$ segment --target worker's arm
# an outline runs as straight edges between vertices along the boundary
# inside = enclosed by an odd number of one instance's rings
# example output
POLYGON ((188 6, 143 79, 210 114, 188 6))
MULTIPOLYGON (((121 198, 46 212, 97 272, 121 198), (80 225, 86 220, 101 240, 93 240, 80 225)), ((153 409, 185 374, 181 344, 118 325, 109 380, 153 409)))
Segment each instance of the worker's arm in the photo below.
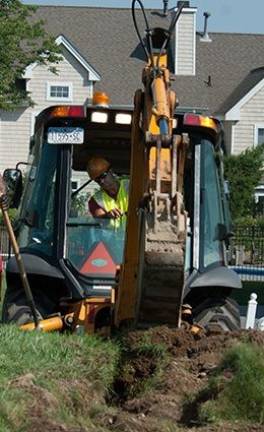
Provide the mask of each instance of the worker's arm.
POLYGON ((89 201, 88 203, 91 214, 96 218, 118 218, 122 216, 122 212, 117 208, 114 209, 108 212, 107 212, 101 207, 97 204, 96 200, 92 197, 89 201))

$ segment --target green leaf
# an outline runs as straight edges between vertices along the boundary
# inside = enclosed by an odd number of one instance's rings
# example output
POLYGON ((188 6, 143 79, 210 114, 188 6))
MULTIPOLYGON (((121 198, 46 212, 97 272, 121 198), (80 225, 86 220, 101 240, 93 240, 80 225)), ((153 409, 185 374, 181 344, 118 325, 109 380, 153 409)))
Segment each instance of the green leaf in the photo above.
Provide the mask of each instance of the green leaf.
POLYGON ((259 183, 263 175, 264 144, 251 149, 248 149, 238 155, 232 155, 225 157, 224 163, 225 167, 225 176, 229 182, 230 186, 230 205, 232 217, 234 221, 240 218, 244 218, 252 215, 252 209, 254 198, 254 190, 259 183))
POLYGON ((1 60, 0 65, 0 109, 7 110, 13 110, 22 104, 34 105, 29 93, 17 86, 17 81, 21 79, 26 68, 31 64, 35 62, 43 65, 47 65, 51 71, 56 73, 56 65, 62 58, 60 55, 60 49, 53 38, 45 32, 43 21, 36 21, 34 15, 36 7, 24 5, 19 0, 0 0, 0 56, 1 60))

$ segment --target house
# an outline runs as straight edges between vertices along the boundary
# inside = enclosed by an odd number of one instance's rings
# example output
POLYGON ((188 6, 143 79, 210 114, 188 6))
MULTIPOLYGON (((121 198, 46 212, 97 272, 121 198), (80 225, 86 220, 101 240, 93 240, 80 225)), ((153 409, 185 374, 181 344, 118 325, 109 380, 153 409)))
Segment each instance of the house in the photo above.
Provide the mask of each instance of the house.
MULTIPOLYGON (((141 87, 141 74, 145 60, 134 27, 130 9, 57 6, 42 6, 37 9, 36 18, 44 20, 47 31, 55 37, 62 50, 63 60, 57 67, 58 75, 53 74, 46 67, 35 64, 30 65, 23 76, 26 87, 35 103, 34 107, 21 107, 14 112, 0 112, 0 172, 7 167, 14 166, 17 162, 26 160, 35 117, 41 110, 50 105, 63 104, 83 104, 91 101, 94 90, 102 90, 108 93, 111 103, 124 106, 132 105, 135 90, 141 87)), ((204 34, 197 32, 196 25, 197 10, 187 1, 173 34, 171 48, 172 68, 175 75, 174 87, 180 103, 180 109, 213 114, 222 120, 224 125, 227 152, 235 154, 264 141, 264 35, 254 34, 214 33, 204 34)), ((168 28, 175 10, 170 10, 168 16, 164 17, 161 10, 146 10, 151 27, 158 26, 168 28)), ((139 28, 143 32, 146 26, 139 10, 137 16, 139 28)))

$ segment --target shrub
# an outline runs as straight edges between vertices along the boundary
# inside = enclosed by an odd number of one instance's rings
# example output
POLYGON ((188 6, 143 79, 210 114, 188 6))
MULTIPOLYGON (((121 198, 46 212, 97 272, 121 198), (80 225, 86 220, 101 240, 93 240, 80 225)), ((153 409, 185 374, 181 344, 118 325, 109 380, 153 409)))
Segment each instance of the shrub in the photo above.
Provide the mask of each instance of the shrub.
POLYGON ((264 148, 264 143, 252 149, 248 149, 240 154, 238 155, 232 155, 225 157, 224 161, 225 169, 225 175, 230 185, 230 202, 231 214, 234 221, 240 218, 247 217, 252 215, 254 191, 255 188, 259 183, 263 174, 264 148))
POLYGON ((200 408, 200 421, 222 421, 224 420, 240 422, 252 422, 264 424, 264 365, 263 348, 244 343, 232 348, 227 352, 217 373, 210 381, 208 394, 213 396, 204 403, 200 408))

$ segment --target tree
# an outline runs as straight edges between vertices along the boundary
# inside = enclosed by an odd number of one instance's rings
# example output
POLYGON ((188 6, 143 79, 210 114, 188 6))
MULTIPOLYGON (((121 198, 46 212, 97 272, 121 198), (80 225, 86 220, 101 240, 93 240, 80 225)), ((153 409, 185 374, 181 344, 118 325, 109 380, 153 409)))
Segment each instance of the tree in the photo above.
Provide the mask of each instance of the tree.
POLYGON ((229 182, 230 188, 230 202, 231 214, 234 221, 242 217, 252 216, 252 211, 254 199, 254 190, 259 183, 263 175, 264 151, 264 143, 252 149, 248 149, 240 154, 238 155, 233 155, 225 157, 224 165, 225 167, 225 176, 229 182))
POLYGON ((57 72, 54 66, 61 58, 59 55, 59 48, 56 44, 53 38, 46 33, 42 21, 36 21, 34 14, 36 7, 23 5, 19 0, 0 0, 0 109, 7 110, 13 110, 26 100, 29 104, 33 105, 33 102, 25 89, 18 85, 27 66, 35 62, 41 64, 50 65, 50 70, 57 72))

